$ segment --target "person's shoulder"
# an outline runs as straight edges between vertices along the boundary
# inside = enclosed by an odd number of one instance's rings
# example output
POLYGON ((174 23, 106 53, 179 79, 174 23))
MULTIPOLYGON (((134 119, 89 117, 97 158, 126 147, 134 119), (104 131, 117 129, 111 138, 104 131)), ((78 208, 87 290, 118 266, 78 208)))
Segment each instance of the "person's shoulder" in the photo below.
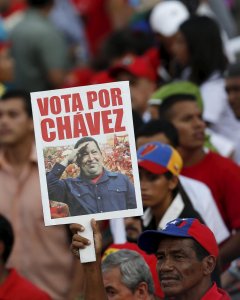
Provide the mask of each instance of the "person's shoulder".
POLYGON ((43 291, 31 282, 25 278, 20 275, 15 269, 11 269, 9 275, 9 281, 12 282, 11 287, 11 291, 17 294, 21 295, 25 295, 26 297, 25 299, 45 300, 49 300, 51 299, 49 295, 45 292, 43 291))
POLYGON ((220 169, 221 166, 222 168, 226 167, 231 168, 235 168, 240 170, 238 165, 231 159, 223 156, 215 152, 209 151, 206 156, 206 160, 207 160, 213 164, 217 165, 220 169))

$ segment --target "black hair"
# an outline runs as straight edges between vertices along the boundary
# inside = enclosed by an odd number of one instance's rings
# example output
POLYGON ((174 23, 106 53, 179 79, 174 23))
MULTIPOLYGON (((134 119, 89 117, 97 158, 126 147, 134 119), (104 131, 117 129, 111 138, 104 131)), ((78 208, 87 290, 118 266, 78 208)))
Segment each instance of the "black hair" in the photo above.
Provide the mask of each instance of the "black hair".
POLYGON ((153 47, 154 43, 153 36, 149 33, 144 32, 139 30, 135 30, 128 27, 121 29, 117 30, 110 34, 103 44, 99 54, 95 59, 94 57, 93 66, 94 69, 105 69, 111 67, 112 61, 129 53, 137 55, 143 55, 149 48, 153 47))
POLYGON ((80 145, 86 142, 94 142, 96 145, 99 151, 101 152, 100 148, 99 147, 98 143, 94 138, 90 137, 84 137, 79 140, 77 142, 74 147, 74 149, 78 148, 80 145))
POLYGON ((28 117, 32 118, 32 111, 31 102, 30 93, 26 92, 28 91, 18 89, 15 89, 7 91, 1 96, 0 101, 3 102, 14 99, 18 99, 24 103, 25 110, 28 116, 28 117))
POLYGON ((172 146, 175 147, 179 146, 179 141, 177 129, 175 128, 173 124, 165 120, 151 120, 140 127, 136 134, 136 138, 143 137, 147 137, 162 133, 170 140, 172 146))
POLYGON ((0 214, 0 241, 3 242, 4 246, 4 250, 3 254, 1 258, 5 264, 11 252, 13 246, 14 240, 14 236, 12 227, 10 223, 4 216, 0 214))
POLYGON ((27 4, 31 7, 40 8, 45 7, 47 5, 52 5, 54 4, 54 0, 27 0, 27 4))
POLYGON ((240 62, 236 62, 238 63, 229 64, 227 68, 225 73, 224 74, 225 78, 238 77, 240 77, 240 62))
MULTIPOLYGON (((174 189, 172 191, 172 195, 173 199, 176 197, 179 192, 180 183, 178 180, 178 183, 174 189)), ((168 180, 171 180, 175 175, 169 171, 167 171, 167 172, 162 175, 168 180)))
POLYGON ((171 108, 177 103, 188 101, 195 102, 197 102, 197 100, 195 96, 188 94, 178 94, 170 96, 166 98, 165 98, 161 105, 159 105, 158 110, 159 116, 162 120, 166 120, 169 121, 171 117, 171 108))
POLYGON ((198 84, 202 84, 214 71, 218 71, 223 73, 226 67, 227 61, 226 57, 224 54, 223 45, 220 30, 218 25, 213 19, 206 16, 195 16, 191 17, 180 25, 179 30, 185 37, 190 57, 190 63, 191 71, 190 80, 198 84))

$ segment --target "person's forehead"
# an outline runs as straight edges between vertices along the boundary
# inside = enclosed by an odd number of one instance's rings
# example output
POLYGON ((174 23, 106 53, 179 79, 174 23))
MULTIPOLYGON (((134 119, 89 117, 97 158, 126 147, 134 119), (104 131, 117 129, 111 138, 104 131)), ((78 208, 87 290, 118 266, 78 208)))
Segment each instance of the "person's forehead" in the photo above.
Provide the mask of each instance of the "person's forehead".
POLYGON ((109 285, 114 285, 120 283, 121 283, 121 275, 119 267, 115 266, 117 267, 113 267, 106 269, 103 273, 103 274, 104 285, 111 286, 109 285))
POLYGON ((238 76, 226 78, 225 83, 226 81, 226 85, 237 84, 235 85, 240 85, 240 75, 238 76))
POLYGON ((187 114, 196 113, 194 112, 201 113, 201 110, 198 105, 197 102, 189 100, 184 100, 179 102, 178 102, 172 105, 171 109, 170 110, 172 118, 173 118, 187 114))
POLYGON ((182 251, 186 250, 188 251, 191 249, 193 249, 193 240, 190 238, 171 237, 167 236, 168 237, 165 237, 159 242, 157 252, 162 251, 182 251))
POLYGON ((25 105, 22 99, 20 98, 9 98, 9 99, 2 101, 0 101, 0 109, 3 110, 10 110, 25 111, 25 105))

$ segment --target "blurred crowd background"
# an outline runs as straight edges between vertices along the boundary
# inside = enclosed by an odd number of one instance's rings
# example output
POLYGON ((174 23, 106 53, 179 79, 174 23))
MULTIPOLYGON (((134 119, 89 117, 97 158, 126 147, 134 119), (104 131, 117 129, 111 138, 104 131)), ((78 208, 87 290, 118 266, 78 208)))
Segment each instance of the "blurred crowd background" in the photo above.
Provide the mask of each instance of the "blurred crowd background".
MULTIPOLYGON (((240 239, 237 240, 240 226, 240 168, 240 0, 45 0, 0 0, 0 96, 13 99, 26 98, 30 105, 30 98, 18 90, 24 90, 29 96, 30 92, 95 84, 126 80, 130 83, 134 129, 138 141, 143 137, 147 138, 166 131, 153 121, 163 118, 172 122, 177 129, 178 144, 169 143, 176 147, 180 146, 182 151, 184 166, 191 166, 191 151, 199 147, 207 153, 216 153, 225 159, 208 164, 209 168, 201 167, 206 174, 214 169, 219 176, 217 186, 198 176, 194 176, 187 168, 183 170, 183 175, 200 181, 207 187, 217 205, 220 217, 229 232, 228 236, 236 238, 237 243, 233 248, 232 256, 223 259, 223 267, 221 274, 222 286, 228 290, 233 299, 240 299, 240 239), (201 123, 197 124, 192 140, 185 141, 185 128, 179 122, 188 120, 175 119, 167 113, 168 107, 163 106, 164 100, 174 95, 194 97, 202 110, 201 123), (204 128, 204 142, 201 135, 204 128)), ((5 116, 0 104, 0 212, 12 223, 15 236, 15 243, 8 264, 43 290, 56 300, 69 300, 80 299, 84 283, 81 267, 69 251, 71 235, 65 226, 44 227, 36 155, 32 146, 34 139, 26 124, 30 117, 22 107, 14 114, 14 110, 20 103, 13 103, 12 114, 5 116), (17 114, 23 114, 24 120, 16 121, 17 114), (9 131, 12 137, 8 138, 9 131)), ((126 241, 125 227, 129 220, 121 220, 114 222, 101 222, 105 250, 113 242, 118 243, 126 241)), ((129 153, 121 153, 121 143, 127 143, 121 140, 111 146, 112 156, 105 155, 105 166, 112 170, 129 172, 129 153), (119 161, 114 160, 114 154, 119 161)), ((67 149, 46 149, 45 162, 48 172, 52 167, 53 158, 57 161, 67 149), (57 158, 57 150, 61 152, 57 158)), ((64 176, 77 176, 76 165, 68 166, 64 176)), ((227 240, 226 236, 218 241, 220 246, 227 240)), ((215 219, 215 212, 209 210, 210 218, 215 219)), ((134 222, 145 222, 141 218, 131 220, 134 222)), ((175 129, 171 130, 170 136, 175 134, 175 129)), ((143 203, 146 210, 148 205, 143 203)))

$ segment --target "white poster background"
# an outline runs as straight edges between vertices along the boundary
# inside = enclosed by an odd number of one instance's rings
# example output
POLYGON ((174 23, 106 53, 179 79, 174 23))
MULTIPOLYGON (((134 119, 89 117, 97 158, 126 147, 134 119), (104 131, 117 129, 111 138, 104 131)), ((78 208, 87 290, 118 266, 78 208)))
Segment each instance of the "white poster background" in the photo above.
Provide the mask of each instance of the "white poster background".
MULTIPOLYGON (((101 220, 134 216, 138 216, 143 214, 143 210, 142 203, 137 162, 132 116, 131 97, 130 98, 129 81, 123 81, 121 82, 117 82, 102 84, 70 88, 37 92, 31 93, 31 100, 33 112, 33 116, 36 144, 38 161, 40 181, 45 226, 52 225, 76 223, 87 224, 92 217, 97 220, 101 220), (48 116, 44 116, 41 116, 37 102, 37 99, 46 97, 50 99, 53 96, 59 96, 76 93, 80 93, 81 98, 84 109, 81 113, 109 110, 118 108, 118 106, 113 106, 111 105, 104 109, 100 106, 99 101, 94 101, 94 109, 88 109, 86 92, 93 91, 98 92, 103 89, 110 91, 111 88, 120 88, 123 103, 122 107, 124 111, 122 125, 127 129, 122 133, 127 133, 131 155, 132 169, 134 184, 137 208, 133 209, 123 210, 93 214, 66 217, 53 219, 51 218, 49 201, 46 177, 46 171, 44 161, 43 149, 47 147, 59 147, 69 145, 74 145, 82 136, 76 138, 59 140, 57 139, 51 142, 44 141, 42 137, 41 126, 41 121, 48 116)), ((78 112, 66 112, 62 104, 63 108, 60 115, 52 114, 50 108, 49 111, 48 117, 54 119, 60 116, 62 117, 76 114, 78 112)), ((94 136, 91 136, 99 142, 105 141, 106 137, 101 129, 102 134, 94 136)), ((120 131, 118 135, 122 135, 120 131)))

